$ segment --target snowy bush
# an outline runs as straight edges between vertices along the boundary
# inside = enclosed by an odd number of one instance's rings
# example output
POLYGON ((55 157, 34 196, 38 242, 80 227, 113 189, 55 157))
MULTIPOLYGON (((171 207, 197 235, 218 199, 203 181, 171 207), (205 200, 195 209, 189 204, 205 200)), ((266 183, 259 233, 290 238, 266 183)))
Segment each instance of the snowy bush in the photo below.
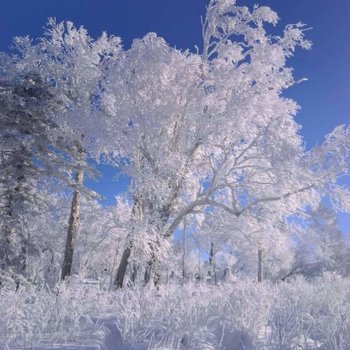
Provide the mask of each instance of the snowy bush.
POLYGON ((19 289, 17 292, 13 289, 0 289, 0 312, 1 316, 0 329, 0 344, 3 343, 6 349, 9 344, 15 343, 26 348, 30 348, 39 342, 43 333, 49 324, 50 314, 49 310, 53 304, 50 295, 45 291, 37 291, 33 288, 19 289))
POLYGON ((104 292, 100 292, 94 287, 86 285, 78 277, 75 282, 72 278, 69 282, 58 285, 56 291, 51 291, 47 289, 39 289, 29 284, 24 285, 20 285, 18 291, 14 288, 0 288, 0 312, 1 316, 0 329, 0 346, 11 348, 16 345, 22 348, 29 349, 35 348, 42 340, 48 337, 54 343, 64 343, 68 341, 74 341, 83 329, 92 324, 92 318, 99 315, 106 315, 108 311, 109 299, 104 292))
POLYGON ((119 328, 123 337, 131 348, 143 344, 154 350, 163 347, 171 349, 277 349, 345 349, 350 345, 349 334, 350 325, 349 318, 350 296, 348 290, 349 281, 333 275, 328 275, 314 282, 309 282, 301 278, 289 283, 272 284, 241 281, 236 283, 216 286, 206 284, 164 285, 158 291, 151 289, 136 289, 117 292, 117 316, 119 328))
POLYGON ((350 322, 349 320, 350 308, 349 280, 333 274, 327 274, 321 280, 321 278, 309 283, 302 279, 297 279, 292 283, 282 283, 275 287, 272 305, 269 316, 268 323, 270 332, 268 342, 269 348, 281 350, 286 349, 347 349, 350 344, 349 338, 350 322))
POLYGON ((15 346, 31 350, 44 339, 50 338, 53 343, 74 342, 83 330, 96 324, 96 320, 115 319, 126 349, 168 349, 285 350, 289 349, 328 350, 345 350, 350 348, 350 281, 335 274, 326 275, 311 282, 300 277, 290 282, 282 282, 277 284, 261 283, 240 280, 232 284, 213 285, 208 283, 165 284, 157 288, 140 286, 108 292, 87 284, 78 277, 60 285, 55 293, 44 289, 38 290, 30 286, 20 286, 19 290, 4 288, 0 289, 0 312, 2 316, 0 327, 0 339, 5 348, 15 346))

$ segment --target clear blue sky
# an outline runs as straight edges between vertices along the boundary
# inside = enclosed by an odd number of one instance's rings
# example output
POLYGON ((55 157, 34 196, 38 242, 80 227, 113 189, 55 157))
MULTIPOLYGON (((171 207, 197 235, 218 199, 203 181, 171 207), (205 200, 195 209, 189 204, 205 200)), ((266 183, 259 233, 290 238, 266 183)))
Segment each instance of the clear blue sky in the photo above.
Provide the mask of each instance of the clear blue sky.
MULTIPOLYGON (((302 132, 307 148, 320 143, 326 133, 331 131, 337 124, 348 124, 350 120, 350 0, 238 0, 237 4, 252 6, 256 3, 269 6, 276 11, 281 19, 279 29, 289 23, 303 22, 313 29, 307 33, 309 39, 313 41, 312 51, 298 51, 289 64, 294 67, 296 78, 306 77, 310 80, 290 89, 286 95, 295 99, 302 108, 297 118, 302 127, 302 132)), ((11 43, 11 38, 16 35, 28 35, 35 38, 42 34, 42 29, 48 17, 55 17, 59 20, 71 20, 77 25, 83 25, 94 38, 104 31, 122 37, 125 47, 129 47, 133 38, 141 37, 148 32, 153 31, 164 37, 170 44, 183 49, 188 48, 193 49, 195 45, 201 46, 201 37, 200 16, 204 13, 206 0, 1 0, 0 25, 0 50, 6 51, 11 43)), ((103 181, 98 184, 89 184, 106 196, 105 204, 111 203, 117 186, 110 181, 114 175, 111 168, 103 167, 103 181)), ((347 216, 340 215, 340 226, 344 229, 350 229, 347 216)), ((121 185, 126 183, 122 180, 121 185)))

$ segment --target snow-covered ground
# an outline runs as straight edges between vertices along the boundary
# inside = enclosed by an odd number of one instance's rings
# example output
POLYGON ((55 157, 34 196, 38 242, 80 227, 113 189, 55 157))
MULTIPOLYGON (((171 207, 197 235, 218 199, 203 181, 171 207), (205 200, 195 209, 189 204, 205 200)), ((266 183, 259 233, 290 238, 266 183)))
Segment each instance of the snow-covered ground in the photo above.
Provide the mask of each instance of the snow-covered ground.
POLYGON ((20 350, 142 350, 150 349, 187 350, 344 350, 350 349, 350 280, 331 274, 311 282, 300 278, 293 281, 275 284, 239 280, 234 283, 218 284, 201 283, 173 284, 162 285, 159 289, 148 287, 130 288, 114 291, 105 291, 93 286, 82 283, 63 284, 57 293, 27 289, 16 292, 0 290, 0 311, 2 319, 0 326, 1 349, 20 350))
MULTIPOLYGON (((32 348, 36 350, 46 350, 50 349, 54 350, 111 350, 124 349, 122 338, 115 319, 111 318, 106 318, 104 319, 95 319, 92 324, 83 331, 77 333, 74 340, 68 341, 62 344, 61 342, 57 343, 57 339, 62 338, 60 334, 45 335, 38 345, 32 348)), ((23 349, 23 346, 19 347, 11 344, 8 344, 9 349, 18 350, 23 349)), ((1 344, 0 347, 2 349, 1 344)))

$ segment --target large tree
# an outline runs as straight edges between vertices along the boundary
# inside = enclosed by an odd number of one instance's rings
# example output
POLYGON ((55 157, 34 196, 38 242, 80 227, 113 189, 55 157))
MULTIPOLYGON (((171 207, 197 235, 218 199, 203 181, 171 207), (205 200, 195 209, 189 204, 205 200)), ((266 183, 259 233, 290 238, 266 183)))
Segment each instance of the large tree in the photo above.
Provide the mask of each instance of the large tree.
MULTIPOLYGON (((286 59, 292 56, 297 46, 309 49, 310 43, 304 39, 303 25, 288 25, 281 37, 269 35, 264 28, 264 23, 277 24, 278 15, 269 8, 255 6, 252 11, 245 7, 237 6, 234 1, 213 1, 209 3, 203 25, 203 54, 185 52, 172 48, 161 38, 152 33, 140 40, 135 40, 131 48, 125 52, 122 60, 110 72, 108 83, 105 87, 104 109, 120 126, 118 138, 124 148, 124 154, 127 161, 127 173, 132 179, 131 191, 134 204, 134 219, 143 226, 144 239, 149 241, 150 265, 160 259, 156 256, 165 240, 171 237, 180 223, 187 215, 210 206, 221 208, 236 217, 243 215, 253 215, 257 207, 269 203, 270 211, 278 212, 279 217, 289 214, 306 204, 320 199, 319 191, 328 181, 335 186, 336 174, 345 170, 338 165, 332 174, 325 174, 311 165, 313 154, 305 155, 298 124, 293 120, 298 108, 294 101, 282 97, 283 90, 295 84, 291 69, 286 66, 286 59)), ((132 250, 137 225, 133 222, 129 241, 125 249, 116 278, 116 286, 121 287, 132 250)), ((317 158, 327 157, 325 148, 323 155, 317 158)))
POLYGON ((113 128, 101 114, 99 108, 101 97, 101 82, 105 79, 109 64, 112 59, 114 64, 121 50, 119 37, 108 37, 104 32, 98 40, 93 40, 83 27, 77 28, 70 22, 56 23, 55 19, 50 19, 46 29, 45 36, 34 43, 27 38, 16 38, 16 46, 22 57, 21 64, 25 67, 34 67, 48 84, 50 93, 61 101, 61 110, 53 116, 53 120, 60 128, 62 139, 71 149, 71 168, 74 178, 71 182, 70 186, 73 190, 71 208, 69 218, 65 251, 62 266, 61 278, 64 279, 71 274, 75 243, 77 239, 79 225, 81 194, 84 189, 84 171, 89 169, 87 159, 92 158, 99 160, 102 154, 107 156, 113 153, 112 148, 116 141, 113 137, 113 128))
POLYGON ((66 144, 62 143, 58 126, 51 117, 61 109, 60 102, 51 92, 48 85, 41 75, 34 70, 22 67, 19 60, 4 55, 1 62, 2 69, 0 73, 0 171, 1 233, 0 256, 2 269, 27 276, 27 266, 28 250, 30 250, 30 240, 25 229, 25 224, 28 217, 34 213, 40 211, 44 201, 40 188, 45 182, 52 178, 60 182, 69 182, 69 163, 62 154, 69 156, 69 150, 66 144))
MULTIPOLYGON (((51 94, 61 102, 61 108, 51 119, 59 126, 64 143, 68 140, 72 150, 72 168, 76 179, 70 184, 74 188, 62 273, 62 279, 70 274, 78 229, 80 196, 83 186, 83 173, 89 157, 100 160, 102 155, 109 158, 113 155, 131 181, 128 194, 130 201, 129 234, 115 278, 115 285, 121 288, 131 258, 133 262, 132 280, 141 264, 145 265, 145 281, 149 280, 152 268, 158 281, 161 263, 175 231, 187 216, 199 213, 205 214, 213 208, 223 211, 235 220, 256 221, 255 227, 265 225, 260 216, 267 222, 283 222, 307 206, 317 207, 324 196, 330 196, 338 209, 348 209, 348 191, 337 184, 338 176, 347 172, 349 130, 341 126, 328 136, 324 144, 306 153, 299 132, 299 126, 294 120, 298 107, 294 101, 283 97, 283 91, 296 83, 286 62, 298 46, 308 49, 310 44, 304 37, 304 27, 300 24, 287 26, 282 36, 268 35, 264 23, 277 24, 277 14, 267 7, 254 6, 252 10, 236 5, 235 1, 211 0, 208 5, 206 16, 203 20, 203 52, 193 53, 172 48, 163 39, 152 33, 134 41, 130 49, 122 51, 119 38, 109 37, 104 33, 98 40, 91 39, 84 28, 76 29, 71 22, 57 24, 51 20, 45 37, 34 44, 26 38, 17 39, 16 44, 21 56, 21 67, 33 70, 41 76, 51 94)), ((261 264, 263 253, 263 238, 258 238, 256 244, 261 264)))

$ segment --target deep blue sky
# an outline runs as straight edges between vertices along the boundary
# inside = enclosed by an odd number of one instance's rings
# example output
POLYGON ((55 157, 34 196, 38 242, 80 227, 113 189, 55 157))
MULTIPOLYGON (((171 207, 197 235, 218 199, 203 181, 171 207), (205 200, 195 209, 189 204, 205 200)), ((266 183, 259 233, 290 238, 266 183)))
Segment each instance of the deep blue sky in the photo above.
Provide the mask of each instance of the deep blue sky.
MULTIPOLYGON (((276 11, 281 19, 279 29, 289 23, 303 22, 314 29, 307 32, 308 38, 313 41, 313 47, 311 51, 298 50, 295 57, 289 61, 294 68, 296 78, 306 77, 310 80, 290 89, 286 94, 296 100, 301 107, 297 120, 303 126, 301 131, 307 147, 320 143, 326 133, 331 131, 336 125, 349 123, 350 109, 350 0, 238 0, 238 4, 251 6, 256 3, 269 6, 276 11)), ((104 31, 122 37, 125 47, 129 47, 133 38, 141 37, 148 32, 153 31, 164 37, 170 44, 183 49, 193 49, 195 45, 201 46, 201 36, 200 17, 204 12, 206 0, 1 0, 0 25, 0 50, 6 51, 10 45, 12 37, 18 35, 28 35, 35 38, 41 35, 48 17, 55 17, 59 20, 71 20, 77 25, 83 25, 94 38, 104 31)), ((113 172, 109 167, 103 167, 103 182, 92 186, 107 197, 106 204, 112 202, 116 184, 112 184, 113 172)), ((340 216, 341 227, 349 227, 344 216, 340 216)))

